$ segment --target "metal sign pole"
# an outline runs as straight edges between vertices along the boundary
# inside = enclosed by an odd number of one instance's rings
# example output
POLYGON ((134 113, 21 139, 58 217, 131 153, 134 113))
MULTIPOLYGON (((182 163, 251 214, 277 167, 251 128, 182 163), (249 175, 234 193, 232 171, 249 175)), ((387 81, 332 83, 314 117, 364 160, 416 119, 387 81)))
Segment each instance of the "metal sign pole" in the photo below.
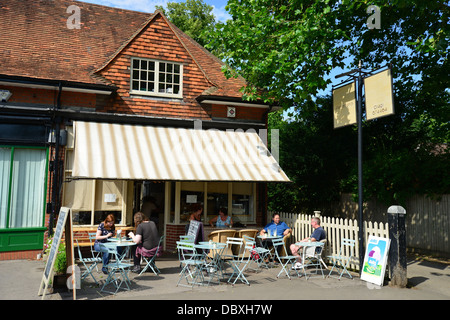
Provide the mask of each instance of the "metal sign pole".
POLYGON ((357 114, 358 136, 358 206, 359 228, 358 239, 359 237, 359 256, 360 272, 362 271, 364 258, 364 247, 363 228, 364 230, 363 221, 363 189, 362 185, 363 177, 362 154, 362 93, 363 79, 361 69, 361 61, 359 61, 358 76, 358 83, 357 106, 357 114))

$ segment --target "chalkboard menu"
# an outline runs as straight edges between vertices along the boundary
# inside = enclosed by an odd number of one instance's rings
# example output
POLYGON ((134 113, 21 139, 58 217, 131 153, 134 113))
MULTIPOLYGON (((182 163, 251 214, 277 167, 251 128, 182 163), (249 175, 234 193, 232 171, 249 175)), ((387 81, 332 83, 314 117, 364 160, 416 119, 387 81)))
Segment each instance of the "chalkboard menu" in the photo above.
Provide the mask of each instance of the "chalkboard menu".
POLYGON ((68 209, 63 207, 60 212, 53 239, 51 248, 47 262, 44 272, 44 276, 48 279, 51 273, 50 272, 53 268, 56 257, 57 252, 60 244, 63 232, 63 228, 65 224, 67 217, 68 211, 62 209, 68 209))
POLYGON ((194 243, 199 243, 197 242, 203 241, 203 223, 195 220, 191 220, 190 223, 187 235, 195 236, 194 237, 195 240, 194 243))
MULTIPOLYGON (((53 238, 51 247, 47 262, 45 268, 38 295, 39 295, 43 292, 43 298, 44 300, 46 290, 48 286, 48 283, 52 275, 52 272, 63 233, 65 230, 66 222, 69 215, 70 217, 70 208, 65 207, 61 207, 55 231, 53 238), (42 286, 45 285, 45 288, 42 286)), ((67 235, 70 237, 71 241, 71 235, 67 235)))

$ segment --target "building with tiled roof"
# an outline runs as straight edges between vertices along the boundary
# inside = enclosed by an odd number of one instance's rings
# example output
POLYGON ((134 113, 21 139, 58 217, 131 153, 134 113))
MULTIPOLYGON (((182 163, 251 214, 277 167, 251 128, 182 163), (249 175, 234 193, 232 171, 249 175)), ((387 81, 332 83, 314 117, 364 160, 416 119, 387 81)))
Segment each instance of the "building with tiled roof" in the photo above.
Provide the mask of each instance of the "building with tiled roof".
MULTIPOLYGON (((234 220, 243 224, 260 225, 265 218, 265 184, 269 181, 289 181, 265 147, 257 133, 266 129, 267 114, 273 107, 261 102, 244 102, 240 89, 246 84, 243 78, 226 78, 222 71, 223 63, 174 25, 159 10, 152 14, 75 1, 59 0, 1 0, 0 5, 0 96, 0 167, 4 167, 2 178, 0 225, 0 260, 21 257, 35 257, 42 249, 45 230, 52 232, 60 206, 71 208, 74 231, 83 240, 109 213, 114 215, 118 226, 132 229, 133 213, 142 209, 144 199, 153 198, 160 209, 154 216, 161 233, 176 235, 183 231, 190 205, 200 203, 204 208, 204 221, 208 220, 217 214, 218 206, 227 207, 234 220), (216 138, 233 145, 233 150, 215 147, 213 154, 231 155, 238 149, 255 148, 255 154, 266 153, 265 157, 251 162, 235 164, 241 152, 230 158, 231 164, 214 162, 210 148, 216 144, 216 138), (183 140, 188 135, 204 142, 202 152, 209 157, 199 163, 179 164, 192 156, 192 152, 184 145, 179 149, 174 139, 183 140), (235 131, 244 131, 245 138, 241 138, 235 131), (218 129, 219 133, 210 133, 207 129, 218 129), (21 239, 12 245, 11 239, 21 239)), ((168 249, 174 242, 166 244, 168 249)))

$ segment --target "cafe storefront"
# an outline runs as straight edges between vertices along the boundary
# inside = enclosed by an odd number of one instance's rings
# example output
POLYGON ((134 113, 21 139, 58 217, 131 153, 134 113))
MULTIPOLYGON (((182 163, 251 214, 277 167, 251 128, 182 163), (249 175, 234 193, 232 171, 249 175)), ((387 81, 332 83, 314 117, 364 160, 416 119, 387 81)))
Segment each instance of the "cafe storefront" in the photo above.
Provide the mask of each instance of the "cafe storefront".
POLYGON ((193 204, 202 204, 203 210, 202 221, 206 224, 214 217, 218 215, 219 208, 226 208, 233 221, 245 225, 261 225, 265 211, 266 182, 289 182, 289 180, 267 148, 264 142, 254 129, 243 130, 239 129, 228 130, 204 129, 196 122, 194 128, 171 127, 74 121, 73 126, 68 129, 69 137, 66 149, 65 178, 63 198, 63 206, 72 207, 74 231, 95 231, 95 227, 110 213, 115 215, 117 228, 132 228, 134 213, 140 210, 145 211, 157 223, 160 233, 166 235, 165 250, 175 250, 175 242, 185 230, 193 204))

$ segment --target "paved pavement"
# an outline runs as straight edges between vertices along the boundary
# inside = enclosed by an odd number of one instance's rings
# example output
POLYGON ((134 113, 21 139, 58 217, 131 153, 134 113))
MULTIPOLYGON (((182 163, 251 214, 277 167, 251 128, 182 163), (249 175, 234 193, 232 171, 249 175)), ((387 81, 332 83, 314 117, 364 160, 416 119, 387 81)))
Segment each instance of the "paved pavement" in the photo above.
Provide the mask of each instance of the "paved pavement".
MULTIPOLYGON (((450 267, 448 263, 424 261, 410 258, 407 266, 408 288, 397 288, 386 285, 381 287, 371 284, 359 279, 357 274, 353 280, 345 278, 339 280, 331 278, 324 279, 320 277, 306 280, 302 277, 290 280, 283 276, 277 280, 276 276, 281 268, 279 267, 259 272, 246 271, 246 276, 250 283, 250 287, 239 282, 234 286, 224 283, 207 287, 188 288, 175 286, 178 280, 180 268, 176 256, 171 255, 162 257, 157 260, 157 265, 161 272, 160 276, 156 276, 152 273, 146 273, 141 276, 131 273, 132 291, 119 291, 116 295, 101 293, 90 277, 82 282, 82 288, 76 291, 77 300, 182 300, 186 301, 201 300, 221 301, 232 300, 300 300, 308 299, 337 300, 450 300, 450 267)), ((45 266, 43 261, 22 260, 0 261, 0 300, 39 300, 43 298, 37 295, 45 266)), ((72 300, 72 293, 65 289, 61 289, 45 295, 45 300, 72 300)), ((94 275, 102 284, 106 276, 95 271, 94 275)))

